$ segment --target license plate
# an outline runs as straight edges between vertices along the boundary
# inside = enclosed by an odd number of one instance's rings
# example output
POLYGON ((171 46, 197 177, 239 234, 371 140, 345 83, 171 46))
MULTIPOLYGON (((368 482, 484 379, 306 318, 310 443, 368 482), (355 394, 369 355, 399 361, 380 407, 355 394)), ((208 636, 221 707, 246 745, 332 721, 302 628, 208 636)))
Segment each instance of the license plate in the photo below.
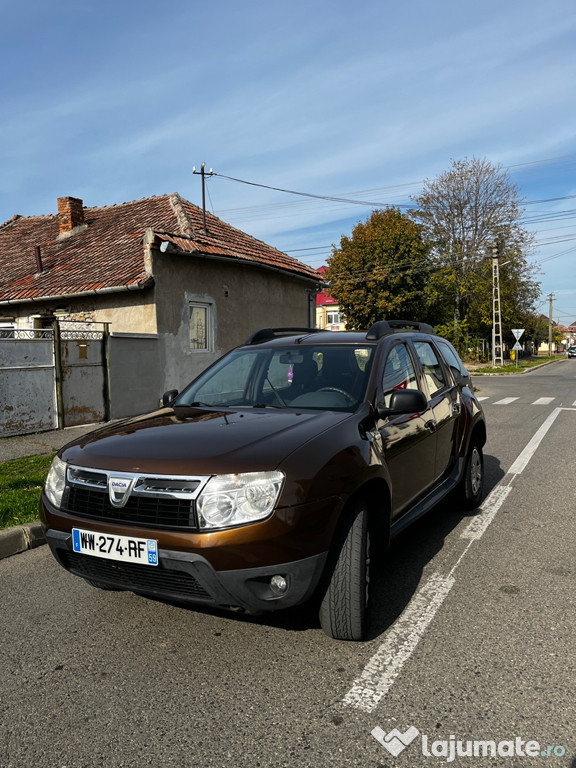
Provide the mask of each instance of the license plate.
POLYGON ((107 534, 75 528, 72 530, 73 550, 78 553, 115 560, 155 566, 158 565, 158 544, 157 540, 107 534))

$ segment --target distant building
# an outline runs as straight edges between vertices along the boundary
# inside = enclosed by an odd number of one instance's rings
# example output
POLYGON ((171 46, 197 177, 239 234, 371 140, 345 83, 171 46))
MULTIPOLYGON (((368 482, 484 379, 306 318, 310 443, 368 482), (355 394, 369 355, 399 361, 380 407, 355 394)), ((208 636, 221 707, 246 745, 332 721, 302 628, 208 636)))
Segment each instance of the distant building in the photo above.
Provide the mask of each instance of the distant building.
MULTIPOLYGON (((339 306, 335 299, 329 293, 321 292, 316 296, 316 328, 338 331, 345 330, 345 322, 339 306)), ((317 270, 323 277, 328 271, 326 266, 322 266, 317 270)))

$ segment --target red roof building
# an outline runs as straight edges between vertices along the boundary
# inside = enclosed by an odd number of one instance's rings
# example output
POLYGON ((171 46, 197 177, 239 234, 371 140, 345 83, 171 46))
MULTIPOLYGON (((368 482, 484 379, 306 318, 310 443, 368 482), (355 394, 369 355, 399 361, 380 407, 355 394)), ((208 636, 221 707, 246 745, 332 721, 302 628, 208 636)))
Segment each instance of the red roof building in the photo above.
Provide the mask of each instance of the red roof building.
MULTIPOLYGON (((345 326, 344 319, 337 302, 328 292, 319 292, 316 298, 316 327, 331 330, 344 330, 345 326)), ((321 266, 317 271, 324 278, 328 270, 327 266, 321 266)))
POLYGON ((15 216, 0 227, 0 329, 5 337, 16 331, 50 327, 55 320, 108 325, 112 334, 153 334, 160 339, 159 363, 173 386, 181 386, 227 350, 243 342, 256 329, 273 326, 308 326, 314 323, 314 300, 321 277, 314 269, 271 246, 235 228, 173 193, 109 206, 85 207, 79 198, 59 197, 57 213, 35 216, 15 216))

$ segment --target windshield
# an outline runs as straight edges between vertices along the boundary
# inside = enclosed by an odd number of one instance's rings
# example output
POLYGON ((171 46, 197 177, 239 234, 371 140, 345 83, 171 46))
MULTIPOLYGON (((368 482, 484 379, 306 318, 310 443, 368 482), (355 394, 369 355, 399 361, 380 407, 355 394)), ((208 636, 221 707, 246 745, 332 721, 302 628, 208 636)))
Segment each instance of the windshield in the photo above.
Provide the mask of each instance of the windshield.
POLYGON ((334 410, 352 411, 363 401, 371 366, 373 350, 372 346, 316 345, 302 347, 244 348, 231 352, 193 382, 176 400, 175 406, 198 405, 221 407, 263 407, 334 410))

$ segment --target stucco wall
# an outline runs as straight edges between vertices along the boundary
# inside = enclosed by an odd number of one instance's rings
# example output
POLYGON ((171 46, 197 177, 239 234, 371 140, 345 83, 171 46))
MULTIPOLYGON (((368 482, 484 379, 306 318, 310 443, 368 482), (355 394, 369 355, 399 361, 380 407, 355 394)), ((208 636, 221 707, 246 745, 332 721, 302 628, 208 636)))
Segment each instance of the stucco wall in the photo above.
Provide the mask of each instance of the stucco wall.
POLYGON ((26 330, 33 326, 30 321, 30 316, 50 317, 57 311, 61 320, 102 323, 110 323, 110 331, 118 333, 156 333, 156 312, 154 304, 154 293, 152 288, 141 290, 92 295, 71 299, 66 298, 11 306, 2 308, 2 315, 15 317, 17 328, 26 330))
POLYGON ((164 341, 161 364, 164 374, 165 389, 181 388, 224 353, 244 342, 251 333, 263 327, 310 326, 310 304, 314 282, 278 272, 261 269, 248 264, 231 263, 223 260, 205 259, 171 253, 161 253, 154 248, 152 253, 156 295, 160 297, 173 296, 173 301, 158 301, 157 316, 159 334, 164 341), (209 352, 190 349, 189 330, 189 302, 199 302, 210 304, 214 330, 212 348, 209 352))

